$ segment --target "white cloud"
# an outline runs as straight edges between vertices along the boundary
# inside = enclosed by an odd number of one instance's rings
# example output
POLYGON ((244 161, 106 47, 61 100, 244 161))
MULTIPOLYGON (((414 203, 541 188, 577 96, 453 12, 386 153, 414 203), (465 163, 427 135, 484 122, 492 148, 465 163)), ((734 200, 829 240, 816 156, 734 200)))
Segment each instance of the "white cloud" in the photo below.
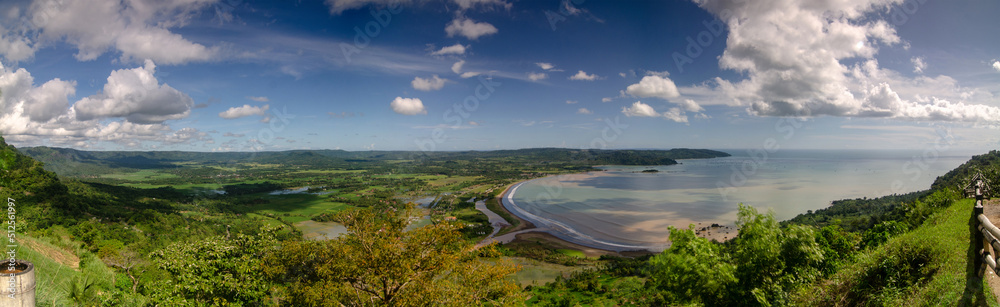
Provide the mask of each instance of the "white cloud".
POLYGON ((602 102, 606 103, 609 102, 613 101, 613 98, 609 97, 604 97, 603 99, 602 97, 602 102))
POLYGON ((11 62, 19 62, 29 59, 34 55, 35 47, 27 37, 11 33, 4 33, 8 31, 1 26, 0 27, 0 54, 6 59, 11 62))
POLYGON ((656 76, 664 78, 666 78, 669 76, 669 72, 667 71, 647 71, 644 73, 648 76, 656 76))
POLYGON ((266 115, 266 111, 269 109, 269 105, 265 105, 261 107, 244 104, 243 106, 237 107, 231 107, 225 111, 218 113, 219 117, 226 119, 233 119, 256 115, 258 116, 262 116, 266 115))
POLYGON ((62 115, 66 114, 69 106, 68 97, 75 94, 75 82, 56 79, 50 80, 38 87, 33 87, 34 79, 23 67, 14 72, 9 72, 0 65, 0 110, 5 114, 16 114, 25 119, 35 122, 46 122, 62 115))
POLYGON ((678 108, 671 108, 667 111, 662 114, 665 119, 680 123, 688 123, 688 117, 678 108))
POLYGON ((587 109, 588 108, 580 108, 577 110, 577 114, 592 114, 592 111, 587 109))
MULTIPOLYGON (((0 65, 0 133, 10 142, 18 143, 22 146, 70 146, 78 148, 85 148, 102 141, 113 142, 132 147, 136 147, 148 142, 172 143, 202 141, 211 143, 211 138, 193 128, 183 128, 174 132, 169 126, 156 121, 165 117, 184 116, 188 111, 172 110, 180 100, 181 110, 185 109, 186 95, 166 86, 160 87, 151 75, 138 74, 146 79, 145 87, 141 84, 134 84, 135 71, 125 69, 113 72, 104 93, 87 98, 110 99, 113 104, 119 104, 129 111, 112 117, 97 116, 82 121, 78 116, 77 105, 69 106, 69 96, 76 95, 75 82, 56 79, 50 80, 36 87, 33 78, 28 71, 22 68, 12 72, 0 65), (162 109, 156 109, 150 105, 162 101, 162 109), (142 119, 152 119, 153 123, 135 123, 142 119), (127 97, 124 101, 115 99, 127 97)), ((91 110, 82 104, 79 110, 91 110)), ((107 101, 97 101, 100 108, 107 101)), ((143 68, 136 68, 141 72, 148 72, 143 68)))
POLYGON ((681 102, 677 104, 685 110, 691 112, 700 112, 704 111, 704 108, 699 105, 698 103, 693 100, 689 99, 685 99, 681 102))
POLYGON ((459 61, 455 63, 451 66, 451 70, 456 74, 460 74, 463 66, 465 63, 465 61, 463 60, 459 60, 459 61))
MULTIPOLYGON (((884 117, 911 120, 959 121, 1000 121, 1000 108, 966 102, 974 101, 985 102, 994 97, 988 91, 962 88, 951 77, 905 77, 894 71, 880 68, 874 57, 880 45, 893 45, 901 42, 894 28, 875 14, 903 0, 859 0, 818 2, 806 0, 751 2, 736 1, 716 2, 698 0, 698 4, 729 24, 720 24, 715 28, 729 30, 725 50, 719 60, 719 67, 734 70, 745 75, 745 79, 733 82, 716 78, 717 88, 736 104, 746 106, 749 113, 761 116, 851 116, 884 117)), ((924 71, 915 60, 918 72, 924 71)))
POLYGON ((547 74, 543 73, 537 73, 532 72, 528 73, 528 79, 532 81, 536 81, 540 80, 547 79, 547 74))
POLYGON ((417 90, 426 91, 440 90, 445 84, 447 80, 441 78, 436 75, 432 75, 432 77, 427 79, 416 77, 411 83, 412 87, 417 90))
POLYGON ((924 70, 924 69, 928 68, 926 63, 922 57, 913 57, 912 59, 911 57, 911 62, 914 66, 913 72, 920 74, 922 74, 924 70))
POLYGON ((537 66, 544 70, 550 70, 554 68, 554 65, 550 63, 540 62, 534 64, 538 65, 537 66))
POLYGON ((999 72, 1000 72, 1000 61, 995 61, 992 63, 992 67, 999 72))
POLYGON ((576 80, 593 81, 598 79, 598 76, 595 74, 588 74, 581 70, 579 70, 577 74, 574 75, 569 78, 571 80, 576 80))
POLYGON ((258 102, 269 102, 269 98, 264 96, 248 96, 245 98, 258 102))
POLYGON ((327 0, 323 2, 329 7, 331 15, 338 15, 345 11, 353 9, 357 9, 370 4, 383 6, 392 5, 398 5, 405 2, 409 2, 406 0, 327 0))
POLYGON ((570 100, 566 100, 566 104, 574 104, 578 103, 578 101, 570 100))
POLYGON ((422 102, 419 98, 408 98, 396 97, 391 103, 390 105, 394 112, 405 115, 428 114, 422 102))
POLYGON ((481 74, 481 72, 465 72, 460 75, 461 78, 469 78, 477 76, 481 74))
POLYGON ((456 45, 448 46, 444 47, 439 50, 432 52, 431 55, 445 55, 452 54, 461 55, 465 53, 466 47, 460 44, 454 44, 456 45))
POLYGON ((622 113, 629 117, 634 117, 632 116, 641 117, 656 117, 661 115, 658 113, 650 106, 641 102, 637 101, 629 107, 623 107, 622 113))
MULTIPOLYGON (((218 47, 208 47, 190 41, 175 33, 170 32, 169 28, 184 26, 193 15, 213 2, 209 0, 129 1, 80 0, 76 1, 38 0, 31 4, 25 17, 40 34, 36 44, 44 44, 63 41, 77 48, 76 59, 83 61, 93 60, 111 49, 121 52, 121 61, 138 61, 150 59, 162 64, 181 64, 193 61, 205 61, 214 58, 218 52, 218 47)), ((25 57, 34 46, 28 47, 19 43, 27 41, 7 38, 13 45, 0 49, 8 59, 25 57)))
POLYGON ((108 78, 102 92, 82 99, 74 104, 73 109, 78 120, 84 120, 115 117, 121 117, 131 122, 142 124, 161 123, 167 120, 172 120, 187 117, 194 104, 190 97, 166 84, 160 85, 154 75, 155 65, 152 61, 146 60, 144 66, 131 69, 122 69, 113 71, 108 78))
MULTIPOLYGON (((361 8, 367 5, 387 6, 407 4, 414 1, 409 0, 327 0, 323 2, 329 7, 331 15, 338 15, 348 10, 357 9, 361 8)), ((512 4, 502 0, 451 0, 451 2, 459 6, 461 10, 466 10, 478 7, 491 8, 494 6, 499 6, 509 10, 512 4)))
POLYGON ((642 78, 639 83, 634 84, 627 86, 626 93, 631 95, 644 98, 649 97, 654 97, 664 99, 669 99, 678 97, 679 93, 677 88, 673 81, 668 78, 654 75, 650 75, 642 78))
POLYGON ((494 34, 498 32, 497 28, 490 24, 485 22, 476 22, 470 19, 464 18, 457 18, 447 25, 445 29, 448 37, 453 37, 456 35, 460 35, 472 40, 476 40, 480 37, 494 34))
POLYGON ((452 0, 452 2, 458 5, 462 10, 466 10, 472 8, 476 6, 489 6, 493 5, 497 6, 501 6, 509 10, 512 5, 504 0, 452 0))

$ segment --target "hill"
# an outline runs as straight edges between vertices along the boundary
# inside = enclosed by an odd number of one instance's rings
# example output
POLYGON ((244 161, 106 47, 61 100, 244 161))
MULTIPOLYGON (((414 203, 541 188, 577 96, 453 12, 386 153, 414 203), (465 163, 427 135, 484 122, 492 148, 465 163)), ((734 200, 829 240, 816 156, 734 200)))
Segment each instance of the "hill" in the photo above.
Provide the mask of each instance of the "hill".
POLYGON ((557 148, 544 148, 486 151, 434 152, 404 151, 358 151, 354 152, 339 150, 305 150, 246 152, 193 152, 171 151, 84 151, 66 148, 30 147, 21 150, 24 154, 44 163, 46 169, 64 176, 88 176, 146 169, 170 169, 192 164, 213 165, 230 165, 242 163, 297 165, 320 168, 350 168, 366 162, 402 161, 411 164, 415 167, 440 162, 461 160, 472 161, 480 159, 506 159, 511 163, 526 163, 535 164, 562 163, 580 166, 611 165, 674 165, 677 159, 692 159, 726 157, 728 153, 704 149, 641 150, 584 150, 557 148))

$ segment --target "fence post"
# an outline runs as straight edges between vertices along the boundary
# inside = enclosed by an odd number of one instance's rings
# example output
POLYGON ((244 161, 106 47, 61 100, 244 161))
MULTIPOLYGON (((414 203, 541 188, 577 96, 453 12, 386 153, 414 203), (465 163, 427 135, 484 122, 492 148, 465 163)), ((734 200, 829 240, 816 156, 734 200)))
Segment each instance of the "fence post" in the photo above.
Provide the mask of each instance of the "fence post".
POLYGON ((986 254, 985 253, 984 244, 985 238, 983 234, 979 229, 980 222, 978 216, 984 213, 984 207, 978 202, 974 208, 971 227, 974 237, 973 241, 974 247, 975 268, 977 273, 980 277, 983 277, 985 262, 983 258, 986 254))

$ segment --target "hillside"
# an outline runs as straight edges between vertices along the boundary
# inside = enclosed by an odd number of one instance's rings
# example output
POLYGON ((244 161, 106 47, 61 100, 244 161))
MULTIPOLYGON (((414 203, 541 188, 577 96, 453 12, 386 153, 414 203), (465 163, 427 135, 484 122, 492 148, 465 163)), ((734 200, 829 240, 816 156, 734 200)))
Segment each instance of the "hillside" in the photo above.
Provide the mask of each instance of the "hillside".
POLYGON ((973 202, 969 199, 958 201, 932 216, 918 228, 890 240, 878 248, 866 250, 855 256, 856 262, 842 268, 835 274, 808 287, 804 287, 794 294, 794 301, 803 306, 999 306, 996 295, 984 289, 989 287, 984 279, 978 277, 974 270, 975 254, 971 249, 969 220, 972 215, 973 202))
POLYGON ((246 152, 118 151, 84 151, 64 148, 30 147, 21 149, 24 154, 44 163, 46 169, 64 176, 88 176, 112 173, 127 170, 178 168, 185 164, 230 165, 242 163, 276 164, 334 168, 349 168, 365 162, 406 161, 415 167, 447 161, 486 159, 505 159, 513 163, 563 163, 581 166, 589 166, 610 164, 621 165, 676 165, 676 159, 689 159, 727 157, 728 153, 704 149, 638 150, 583 150, 556 148, 544 148, 488 151, 432 152, 404 151, 360 151, 354 152, 339 150, 305 150, 246 152))

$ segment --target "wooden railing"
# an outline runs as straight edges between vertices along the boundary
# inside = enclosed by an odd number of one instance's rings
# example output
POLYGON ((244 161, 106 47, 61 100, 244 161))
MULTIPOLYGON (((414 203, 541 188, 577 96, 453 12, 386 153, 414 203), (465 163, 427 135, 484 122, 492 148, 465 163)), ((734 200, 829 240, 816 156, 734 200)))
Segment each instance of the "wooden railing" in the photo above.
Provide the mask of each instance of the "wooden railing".
POLYGON ((976 199, 973 216, 975 217, 973 224, 975 227, 974 251, 978 254, 976 265, 977 272, 983 272, 983 264, 987 265, 993 272, 1000 274, 997 268, 997 257, 1000 252, 1000 228, 996 227, 984 214, 984 205, 983 203, 992 192, 988 182, 981 173, 977 173, 965 188, 965 192, 968 197, 973 197, 976 199), (989 245, 989 250, 985 247, 989 245))
POLYGON ((977 268, 982 268, 982 264, 986 264, 993 272, 997 272, 997 252, 1000 251, 1000 228, 996 227, 983 213, 984 209, 980 203, 973 209, 977 222, 977 229, 974 249, 980 256, 977 262, 977 268), (992 253, 984 247, 989 246, 992 253))

